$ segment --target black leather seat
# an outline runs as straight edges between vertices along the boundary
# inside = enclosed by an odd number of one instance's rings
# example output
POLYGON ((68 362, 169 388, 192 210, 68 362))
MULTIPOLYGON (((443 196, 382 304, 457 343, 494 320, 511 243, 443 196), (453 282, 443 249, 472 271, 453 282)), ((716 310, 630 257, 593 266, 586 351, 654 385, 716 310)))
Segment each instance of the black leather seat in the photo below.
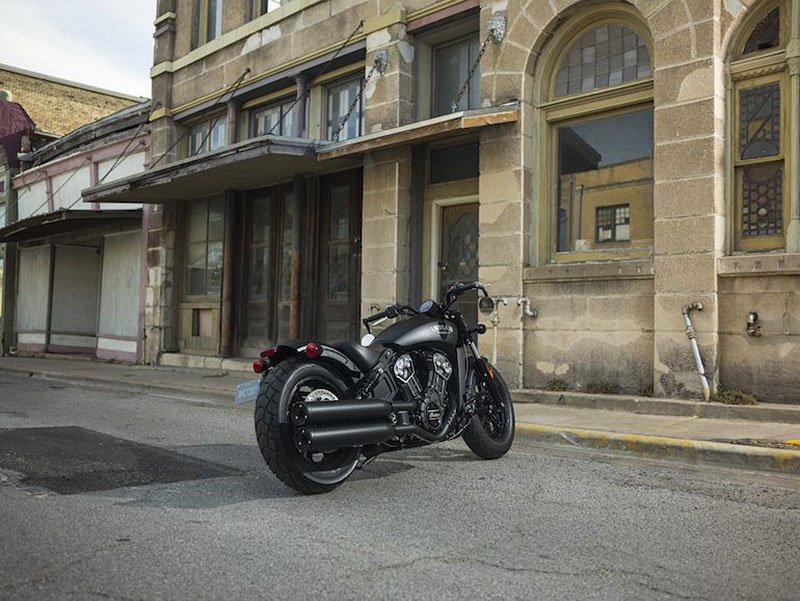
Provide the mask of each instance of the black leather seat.
POLYGON ((377 363, 381 355, 381 352, 370 347, 365 347, 349 340, 340 340, 330 345, 344 354, 349 358, 365 373, 369 372, 377 363))

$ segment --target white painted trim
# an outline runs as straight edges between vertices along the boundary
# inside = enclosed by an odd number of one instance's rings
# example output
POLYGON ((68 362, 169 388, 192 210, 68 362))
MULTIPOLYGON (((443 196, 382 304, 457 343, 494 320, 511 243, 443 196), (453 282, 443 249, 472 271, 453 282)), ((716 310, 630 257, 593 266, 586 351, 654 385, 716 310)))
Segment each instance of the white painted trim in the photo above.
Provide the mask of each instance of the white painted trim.
POLYGON ((128 353, 136 354, 137 350, 137 340, 126 340, 106 338, 101 336, 97 338, 97 346, 98 350, 103 350, 128 353))
POLYGON ((67 335, 50 333, 50 346, 60 346, 84 348, 89 348, 94 349, 96 345, 96 340, 95 336, 67 335))
POLYGON ((31 333, 19 332, 17 336, 18 338, 18 344, 37 344, 42 345, 46 344, 46 334, 42 333, 31 333))
POLYGON ((430 222, 430 268, 429 288, 427 298, 439 299, 440 272, 439 267, 441 239, 441 221, 442 209, 445 207, 469 204, 475 203, 479 203, 479 196, 477 194, 448 198, 431 200, 426 208, 429 212, 430 222))

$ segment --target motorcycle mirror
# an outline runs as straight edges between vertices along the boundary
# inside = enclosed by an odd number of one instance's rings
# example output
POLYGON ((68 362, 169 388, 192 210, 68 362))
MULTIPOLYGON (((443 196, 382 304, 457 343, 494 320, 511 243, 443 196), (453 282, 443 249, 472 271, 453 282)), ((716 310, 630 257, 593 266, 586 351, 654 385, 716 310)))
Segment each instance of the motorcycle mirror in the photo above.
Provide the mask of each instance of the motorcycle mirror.
POLYGON ((482 296, 479 301, 479 311, 484 314, 488 315, 494 312, 495 304, 492 298, 487 296, 482 296))
POLYGON ((368 333, 363 336, 360 343, 362 347, 367 347, 372 344, 375 340, 376 337, 373 335, 368 333))

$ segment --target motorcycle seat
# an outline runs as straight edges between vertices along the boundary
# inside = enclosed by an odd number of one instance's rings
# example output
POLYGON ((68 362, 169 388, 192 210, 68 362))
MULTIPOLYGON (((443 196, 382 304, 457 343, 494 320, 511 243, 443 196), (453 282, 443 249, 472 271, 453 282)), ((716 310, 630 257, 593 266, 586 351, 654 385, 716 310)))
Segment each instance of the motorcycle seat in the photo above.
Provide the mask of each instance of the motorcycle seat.
POLYGON ((340 340, 330 345, 344 354, 355 363, 362 372, 367 373, 376 365, 381 355, 381 352, 371 347, 364 347, 359 344, 349 340, 340 340))

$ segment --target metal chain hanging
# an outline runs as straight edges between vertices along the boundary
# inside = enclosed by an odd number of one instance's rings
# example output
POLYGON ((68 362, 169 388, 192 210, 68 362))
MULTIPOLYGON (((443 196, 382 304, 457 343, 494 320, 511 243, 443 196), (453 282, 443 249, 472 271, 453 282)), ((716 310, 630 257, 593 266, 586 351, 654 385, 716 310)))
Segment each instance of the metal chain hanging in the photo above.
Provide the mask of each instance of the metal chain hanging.
POLYGON ((451 104, 451 108, 452 112, 457 112, 460 102, 470 83, 490 42, 500 43, 504 39, 506 28, 506 18, 502 15, 495 15, 488 20, 487 25, 487 35, 482 43, 478 54, 467 75, 466 79, 460 88, 455 98, 451 104))
POLYGON ((339 135, 346 125, 359 102, 363 94, 365 88, 375 72, 379 70, 379 63, 376 61, 361 84, 358 91, 347 112, 341 121, 336 131, 332 137, 332 141, 337 142, 339 141, 339 135))

